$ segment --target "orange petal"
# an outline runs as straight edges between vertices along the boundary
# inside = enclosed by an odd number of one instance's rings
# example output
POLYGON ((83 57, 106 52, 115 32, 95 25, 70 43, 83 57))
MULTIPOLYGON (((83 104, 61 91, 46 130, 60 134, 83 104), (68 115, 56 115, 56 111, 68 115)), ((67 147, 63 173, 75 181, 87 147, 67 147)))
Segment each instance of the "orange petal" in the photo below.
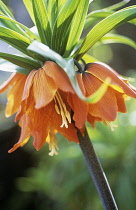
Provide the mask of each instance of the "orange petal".
POLYGON ((119 112, 126 113, 127 109, 126 111, 126 108, 125 102, 124 95, 116 91, 114 91, 114 93, 116 97, 118 109, 119 112))
POLYGON ((6 104, 6 108, 5 115, 8 117, 15 113, 18 110, 21 103, 22 96, 24 88, 24 86, 27 76, 22 74, 15 83, 9 92, 7 97, 8 101, 7 106, 6 104))
MULTIPOLYGON (((116 99, 114 92, 115 91, 111 88, 109 86, 103 97, 97 103, 93 104, 89 104, 89 112, 92 116, 101 118, 108 121, 112 121, 115 120, 117 111, 118 109, 116 99)), ((88 96, 95 92, 102 84, 102 82, 98 79, 89 73, 84 73, 83 78, 83 80, 87 95, 88 96)))
POLYGON ((68 102, 70 105, 74 113, 73 118, 73 119, 75 122, 75 126, 80 129, 83 128, 87 119, 88 106, 87 103, 79 99, 77 95, 73 94, 69 94, 68 98, 68 102))
POLYGON ((95 123, 96 121, 101 122, 103 120, 101 118, 95 117, 90 114, 87 115, 87 121, 93 126, 91 127, 95 127, 95 123))
POLYGON ((8 80, 5 81, 0 87, 0 93, 2 93, 6 91, 9 87, 9 86, 13 86, 12 85, 17 83, 19 80, 23 78, 25 80, 27 77, 28 76, 23 74, 17 73, 12 73, 8 80))
POLYGON ((30 119, 27 115, 23 115, 23 117, 21 119, 21 128, 22 126, 21 131, 21 135, 19 141, 12 147, 14 148, 11 148, 8 152, 10 153, 14 151, 19 147, 21 147, 25 145, 28 141, 30 137, 30 131, 31 133, 30 128, 30 119))
POLYGON ((123 89, 124 93, 132 97, 136 98, 136 92, 132 89, 130 88, 132 87, 125 82, 123 80, 119 74, 117 72, 107 65, 103 63, 97 62, 93 63, 87 64, 87 67, 86 72, 90 72, 92 74, 96 77, 103 81, 105 81, 106 78, 109 77, 111 78, 111 84, 113 85, 113 89, 115 84, 115 86, 117 85, 123 89))
POLYGON ((32 130, 31 128, 32 132, 31 135, 33 136, 34 140, 33 144, 37 151, 38 150, 44 145, 47 135, 48 137, 49 127, 51 123, 51 116, 52 110, 54 107, 54 103, 52 102, 47 105, 47 106, 40 109, 34 109, 33 113, 32 111, 30 118, 31 116, 32 126, 32 130))
POLYGON ((67 138, 67 139, 71 141, 76 141, 74 142, 79 143, 77 136, 77 132, 73 124, 71 123, 68 124, 68 128, 64 127, 60 127, 62 123, 62 120, 61 115, 57 114, 57 111, 56 113, 55 109, 52 110, 51 119, 51 128, 52 126, 54 130, 56 130, 67 138))
POLYGON ((27 78, 24 88, 23 96, 22 97, 22 101, 28 98, 29 96, 30 90, 32 86, 33 82, 34 76, 37 72, 37 70, 32 70, 34 71, 31 71, 27 78))
POLYGON ((12 86, 14 82, 17 81, 18 77, 20 74, 16 73, 12 73, 8 80, 7 80, 1 85, 0 86, 0 93, 2 93, 6 91, 9 87, 11 84, 12 86))
POLYGON ((44 68, 46 74, 54 80, 59 89, 60 89, 65 92, 69 92, 74 93, 74 91, 71 84, 69 79, 67 75, 63 69, 59 67, 56 63, 49 61, 47 61, 43 67, 43 70, 44 68))
POLYGON ((42 69, 38 69, 38 70, 34 77, 33 86, 33 90, 35 102, 36 103, 35 108, 39 109, 40 108, 45 106, 53 99, 55 94, 57 90, 57 87, 52 78, 47 76, 45 73, 45 71, 41 68, 42 69))
POLYGON ((82 74, 78 73, 77 72, 76 76, 79 86, 83 94, 85 95, 86 91, 85 90, 84 84, 82 78, 82 74))

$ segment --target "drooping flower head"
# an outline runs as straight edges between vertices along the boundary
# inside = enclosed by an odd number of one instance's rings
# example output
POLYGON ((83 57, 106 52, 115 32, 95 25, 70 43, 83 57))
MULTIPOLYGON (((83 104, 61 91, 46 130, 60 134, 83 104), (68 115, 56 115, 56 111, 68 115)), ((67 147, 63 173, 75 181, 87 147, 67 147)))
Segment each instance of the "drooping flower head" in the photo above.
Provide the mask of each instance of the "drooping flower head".
POLYGON ((21 127, 21 134, 18 143, 8 152, 12 152, 19 147, 27 143, 31 135, 34 139, 33 144, 38 151, 43 146, 46 141, 49 145, 50 155, 58 154, 57 153, 56 149, 58 149, 55 133, 59 132, 71 141, 74 141, 78 143, 77 132, 76 128, 80 130, 83 136, 84 134, 85 122, 87 121, 94 127, 95 122, 98 121, 108 124, 115 120, 118 112, 126 112, 125 100, 129 96, 136 98, 136 89, 128 83, 128 81, 123 79, 119 74, 108 66, 102 63, 95 63, 87 64, 84 71, 81 73, 77 72, 77 80, 83 94, 87 97, 91 95, 104 83, 106 78, 109 77, 111 81, 103 97, 97 102, 93 104, 85 102, 79 98, 73 89, 68 77, 62 68, 59 67, 55 62, 47 61, 41 69, 31 71, 28 76, 20 74, 13 74, 0 88, 0 92, 4 92, 9 86, 12 86, 8 94, 8 101, 6 111, 6 116, 9 116, 16 112, 15 121, 20 120, 19 124, 21 127))
POLYGON ((94 62, 96 63, 91 63, 87 64, 83 72, 77 74, 77 79, 79 83, 81 89, 84 95, 87 97, 91 95, 104 83, 106 78, 110 78, 110 83, 103 97, 96 103, 87 103, 83 101, 80 100, 76 95, 70 94, 69 97, 69 102, 71 106, 74 111, 74 115, 73 117, 75 121, 76 126, 79 128, 83 127, 84 124, 87 119, 94 128, 94 125, 96 121, 103 122, 110 125, 111 122, 115 120, 117 116, 117 112, 121 112, 124 113, 126 112, 126 108, 125 101, 129 96, 132 97, 136 98, 136 88, 129 84, 129 82, 121 77, 117 72, 107 65, 103 63, 99 62, 94 62))
POLYGON ((38 151, 47 140, 50 146, 51 154, 56 154, 55 147, 58 148, 55 136, 56 131, 62 134, 71 141, 79 142, 78 141, 74 124, 71 123, 71 109, 67 101, 67 97, 68 93, 74 94, 74 91, 68 78, 66 74, 58 65, 53 62, 49 61, 40 69, 31 71, 29 75, 27 76, 22 75, 22 80, 20 80, 20 74, 15 74, 4 84, 3 84, 0 89, 2 93, 8 86, 13 85, 8 95, 8 101, 6 111, 9 116, 18 110, 15 120, 20 120, 21 131, 21 135, 19 140, 9 152, 13 151, 20 146, 26 144, 31 135, 34 139, 34 146, 38 151), (21 86, 21 91, 19 87, 19 86, 21 86), (14 101, 11 99, 14 98, 14 101))

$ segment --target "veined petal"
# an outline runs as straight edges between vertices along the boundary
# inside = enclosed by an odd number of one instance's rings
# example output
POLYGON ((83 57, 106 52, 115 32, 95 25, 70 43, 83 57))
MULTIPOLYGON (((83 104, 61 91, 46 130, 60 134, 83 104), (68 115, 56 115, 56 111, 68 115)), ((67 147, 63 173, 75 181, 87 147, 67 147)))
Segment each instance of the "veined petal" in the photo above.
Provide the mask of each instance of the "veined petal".
POLYGON ((71 84, 69 79, 67 75, 62 68, 59 67, 56 63, 49 61, 47 61, 43 67, 43 70, 44 68, 46 74, 53 79, 56 84, 58 87, 60 89, 65 92, 69 92, 74 93, 74 91, 71 84))
POLYGON ((24 88, 24 86, 27 76, 22 74, 18 79, 18 80, 13 83, 15 83, 10 90, 7 97, 8 101, 6 107, 5 114, 8 118, 10 116, 16 112, 17 112, 21 103, 22 96, 24 88))
POLYGON ((19 147, 21 147, 25 145, 28 141, 30 137, 31 130, 30 129, 30 119, 27 115, 23 115, 23 117, 21 119, 21 135, 19 141, 12 147, 14 148, 11 148, 8 152, 10 153, 14 151, 19 147))
POLYGON ((22 97, 22 101, 28 98, 29 96, 30 90, 32 86, 33 82, 34 76, 37 72, 37 70, 32 70, 34 71, 31 71, 27 78, 24 88, 23 96, 22 97))
MULTIPOLYGON (((93 104, 89 104, 89 112, 92 116, 101 118, 108 121, 112 121, 115 120, 116 116, 116 114, 118 110, 116 99, 114 92, 111 87, 108 87, 108 88, 104 95, 97 103, 93 104)), ((84 73, 83 76, 83 80, 86 91, 87 96, 91 95, 93 93, 101 86, 102 82, 97 78, 89 73, 84 73)))
POLYGON ((28 76, 18 73, 12 73, 8 80, 5 81, 0 87, 0 93, 2 93, 6 91, 9 87, 10 86, 17 82, 18 82, 19 79, 23 77, 27 77, 28 76))
POLYGON ((118 109, 119 112, 126 113, 127 112, 125 102, 124 94, 117 92, 119 91, 114 91, 114 93, 116 97, 118 109))
POLYGON ((75 94, 69 94, 68 97, 68 102, 72 109, 73 111, 74 109, 73 119, 75 122, 75 126, 80 129, 84 127, 87 117, 88 107, 87 103, 78 98, 79 97, 75 94))
POLYGON ((31 87, 28 93, 29 93, 29 94, 27 98, 22 101, 17 113, 15 119, 15 121, 18 121, 25 113, 30 116, 33 115, 34 111, 34 107, 35 105, 33 93, 32 89, 31 87))
POLYGON ((55 94, 57 90, 57 87, 53 79, 45 74, 45 71, 41 68, 42 69, 38 69, 37 72, 34 77, 33 84, 33 90, 35 102, 36 103, 35 108, 39 109, 40 108, 45 106, 53 99, 55 94))
POLYGON ((112 88, 113 88, 117 89, 116 85, 117 86, 121 87, 125 94, 126 94, 132 97, 136 98, 136 92, 132 89, 130 88, 132 87, 127 84, 127 83, 122 80, 120 76, 117 72, 107 65, 103 63, 97 62, 93 63, 87 64, 87 67, 86 72, 88 72, 95 76, 96 77, 103 81, 108 77, 112 80, 111 81, 112 88))
POLYGON ((34 140, 33 144, 36 150, 39 150, 44 144, 48 135, 49 131, 49 127, 51 123, 51 116, 52 110, 54 107, 54 103, 52 102, 47 105, 47 106, 40 109, 35 109, 30 113, 29 113, 31 120, 32 127, 31 130, 32 130, 31 135, 33 136, 34 140))

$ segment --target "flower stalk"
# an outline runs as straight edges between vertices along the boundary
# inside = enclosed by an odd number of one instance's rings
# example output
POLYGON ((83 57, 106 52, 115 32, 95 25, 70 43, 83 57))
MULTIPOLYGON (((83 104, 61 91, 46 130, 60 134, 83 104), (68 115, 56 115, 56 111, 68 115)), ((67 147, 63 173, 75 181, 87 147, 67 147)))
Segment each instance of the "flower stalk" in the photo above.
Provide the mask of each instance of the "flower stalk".
POLYGON ((87 130, 85 130, 84 137, 81 133, 80 130, 77 129, 77 133, 80 144, 80 146, 84 156, 86 162, 90 173, 101 200, 104 208, 106 210, 116 210, 118 209, 115 201, 111 190, 107 179, 103 170, 100 162, 94 150, 92 142, 91 142, 87 132, 87 130))

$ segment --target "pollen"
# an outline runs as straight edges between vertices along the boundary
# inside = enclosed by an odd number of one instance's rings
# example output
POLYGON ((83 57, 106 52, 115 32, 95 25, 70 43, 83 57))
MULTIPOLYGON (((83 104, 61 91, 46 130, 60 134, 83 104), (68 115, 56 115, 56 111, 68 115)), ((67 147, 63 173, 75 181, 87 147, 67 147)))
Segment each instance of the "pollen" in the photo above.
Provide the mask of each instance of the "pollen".
POLYGON ((71 117, 69 112, 66 107, 66 106, 61 97, 59 93, 60 92, 57 92, 54 99, 55 103, 55 109, 57 113, 61 115, 62 119, 62 123, 60 127, 64 127, 64 125, 67 129, 68 127, 68 123, 71 123, 71 117))

